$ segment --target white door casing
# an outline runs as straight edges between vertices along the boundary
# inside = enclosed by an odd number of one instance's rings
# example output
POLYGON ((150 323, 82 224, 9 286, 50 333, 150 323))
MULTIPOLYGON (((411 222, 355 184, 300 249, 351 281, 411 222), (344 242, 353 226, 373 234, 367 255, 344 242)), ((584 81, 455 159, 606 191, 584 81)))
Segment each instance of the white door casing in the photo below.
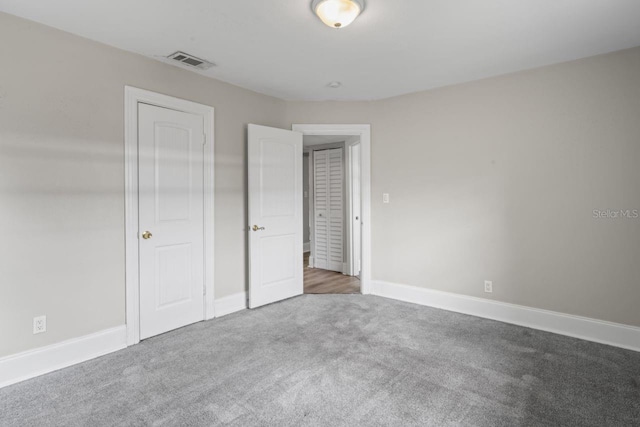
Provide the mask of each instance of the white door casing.
POLYGON ((314 268, 343 272, 344 244, 344 187, 343 152, 341 148, 314 151, 314 268))
POLYGON ((364 295, 372 293, 371 268, 371 126, 367 124, 292 124, 292 130, 301 132, 303 135, 344 136, 354 136, 360 139, 361 173, 361 271, 360 275, 361 291, 364 295))
POLYGON ((140 285, 140 339, 148 338, 204 319, 204 224, 203 151, 204 137, 202 116, 139 103, 139 263, 140 285))
POLYGON ((302 133, 250 124, 248 128, 248 191, 249 213, 249 307, 253 308, 303 294, 303 247, 302 163, 302 133))
POLYGON ((315 219, 314 208, 315 210, 314 202, 315 196, 314 173, 314 151, 310 149, 309 154, 309 196, 308 200, 309 210, 309 214, 308 218, 309 224, 309 234, 310 240, 308 266, 310 268, 315 268, 314 260, 315 244, 314 246, 315 238, 315 219))
POLYGON ((361 268, 361 186, 360 181, 361 177, 360 166, 360 143, 349 146, 350 154, 350 173, 351 177, 350 181, 351 187, 350 197, 351 207, 350 211, 351 231, 352 235, 351 240, 352 253, 351 260, 352 265, 351 267, 352 275, 359 276, 361 268))
POLYGON ((215 109, 210 106, 126 85, 124 91, 124 120, 125 128, 124 136, 125 230, 125 284, 127 345, 136 345, 140 340, 140 286, 139 263, 139 164, 138 141, 139 137, 138 126, 138 104, 145 104, 198 115, 203 119, 205 136, 203 169, 204 193, 204 283, 206 292, 205 299, 205 319, 215 318, 214 265, 214 209, 215 205, 214 198, 215 177, 214 172, 214 150, 215 146, 214 127, 215 109))

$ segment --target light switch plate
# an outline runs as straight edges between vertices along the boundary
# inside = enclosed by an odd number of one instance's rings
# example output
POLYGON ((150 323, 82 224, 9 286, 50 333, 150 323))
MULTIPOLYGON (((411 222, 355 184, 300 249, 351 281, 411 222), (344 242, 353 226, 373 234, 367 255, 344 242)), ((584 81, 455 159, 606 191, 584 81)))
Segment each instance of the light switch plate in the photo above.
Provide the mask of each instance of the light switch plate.
POLYGON ((390 203, 390 198, 389 193, 383 193, 383 203, 390 203))

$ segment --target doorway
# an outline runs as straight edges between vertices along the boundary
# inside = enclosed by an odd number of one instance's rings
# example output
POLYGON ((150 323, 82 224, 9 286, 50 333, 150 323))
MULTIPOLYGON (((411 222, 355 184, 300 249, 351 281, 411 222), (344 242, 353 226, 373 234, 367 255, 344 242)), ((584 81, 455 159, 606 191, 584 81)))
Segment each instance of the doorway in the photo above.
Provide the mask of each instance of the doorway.
POLYGON ((304 248, 304 292, 308 294, 334 294, 361 293, 360 273, 361 231, 360 150, 360 136, 340 135, 304 135, 303 140, 303 154, 304 248))
MULTIPOLYGON (((248 165, 248 238, 249 276, 248 297, 249 309, 303 294, 304 290, 303 193, 303 137, 307 135, 359 137, 361 214, 358 218, 361 233, 359 254, 361 261, 358 266, 360 270, 360 293, 371 294, 370 285, 371 254, 370 249, 371 236, 370 219, 370 125, 293 125, 292 131, 250 124, 248 128, 247 149, 248 165)), ((346 247, 346 269, 354 275, 353 252, 355 244, 346 247)), ((351 236, 353 223, 345 220, 345 233, 351 236)), ((352 206, 346 203, 347 215, 352 218, 352 206)), ((339 271, 330 273, 342 275, 339 271)))
POLYGON ((360 228, 360 247, 353 245, 347 248, 347 266, 354 271, 357 267, 360 271, 359 278, 361 294, 371 294, 371 228, 370 224, 371 210, 371 126, 364 124, 293 124, 292 130, 302 133, 303 137, 307 136, 340 137, 358 137, 360 142, 356 155, 359 159, 360 177, 359 185, 360 201, 358 221, 354 218, 358 215, 353 215, 353 206, 347 203, 347 216, 354 221, 346 221, 345 232, 350 236, 352 232, 353 222, 359 222, 360 228), (353 254, 354 249, 360 249, 357 256, 360 260, 359 265, 353 266, 352 261, 357 258, 353 254))

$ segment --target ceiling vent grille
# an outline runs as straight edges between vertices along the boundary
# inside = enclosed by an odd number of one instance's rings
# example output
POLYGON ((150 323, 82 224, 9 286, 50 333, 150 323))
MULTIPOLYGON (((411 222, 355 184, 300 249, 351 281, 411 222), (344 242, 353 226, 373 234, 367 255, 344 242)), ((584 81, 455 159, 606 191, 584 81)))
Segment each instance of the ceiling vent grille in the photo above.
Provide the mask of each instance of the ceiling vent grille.
POLYGON ((201 70, 205 70, 210 68, 214 66, 215 64, 186 53, 178 51, 166 57, 168 58, 181 63, 190 67, 196 68, 201 70))

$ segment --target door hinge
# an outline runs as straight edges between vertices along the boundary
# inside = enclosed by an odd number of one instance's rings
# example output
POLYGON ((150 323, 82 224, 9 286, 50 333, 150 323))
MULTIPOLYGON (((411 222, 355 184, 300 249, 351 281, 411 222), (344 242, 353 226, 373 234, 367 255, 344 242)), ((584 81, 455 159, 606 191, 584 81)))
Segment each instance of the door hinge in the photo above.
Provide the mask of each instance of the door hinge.
POLYGON ((207 134, 203 134, 203 145, 206 145, 207 140, 206 135, 207 134))

